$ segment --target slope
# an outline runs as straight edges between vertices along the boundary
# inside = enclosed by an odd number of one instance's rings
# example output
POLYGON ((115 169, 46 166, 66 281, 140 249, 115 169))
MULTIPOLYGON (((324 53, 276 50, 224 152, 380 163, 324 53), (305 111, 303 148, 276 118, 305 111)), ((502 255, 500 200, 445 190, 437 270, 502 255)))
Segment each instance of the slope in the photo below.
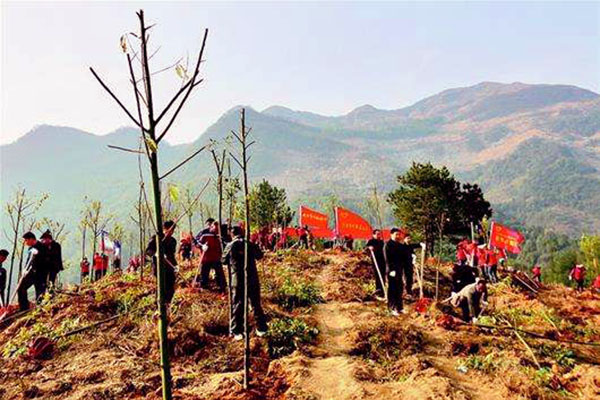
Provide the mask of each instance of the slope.
MULTIPOLYGON (((361 254, 327 252, 323 253, 287 251, 269 254, 260 267, 265 307, 271 321, 267 338, 252 338, 252 366, 255 379, 251 392, 243 393, 239 387, 242 352, 240 343, 226 337, 227 308, 222 297, 206 292, 199 293, 188 285, 195 271, 184 265, 173 307, 170 332, 176 399, 379 399, 383 398, 504 399, 540 398, 553 400, 563 398, 590 399, 600 394, 599 348, 568 343, 574 339, 597 343, 600 339, 599 295, 579 294, 560 286, 547 287, 536 297, 512 287, 508 278, 491 290, 491 305, 481 323, 501 325, 503 321, 539 334, 546 340, 525 336, 534 356, 513 333, 456 325, 446 329, 437 325, 442 311, 453 312, 438 303, 424 308, 408 303, 409 314, 399 317, 388 316, 384 305, 372 300, 373 278, 368 260, 361 254)), ((4 360, 0 365, 0 391, 7 398, 81 399, 86 398, 107 399, 158 398, 159 380, 153 314, 153 281, 125 275, 110 277, 98 283, 55 296, 33 312, 0 332, 4 360), (27 343, 36 336, 56 338, 68 331, 118 313, 120 317, 100 327, 57 339, 57 345, 45 360, 27 356, 27 343)), ((427 264, 425 276, 425 293, 431 295, 434 290, 435 264, 427 264)), ((442 266, 441 297, 447 295, 449 266, 442 266)))

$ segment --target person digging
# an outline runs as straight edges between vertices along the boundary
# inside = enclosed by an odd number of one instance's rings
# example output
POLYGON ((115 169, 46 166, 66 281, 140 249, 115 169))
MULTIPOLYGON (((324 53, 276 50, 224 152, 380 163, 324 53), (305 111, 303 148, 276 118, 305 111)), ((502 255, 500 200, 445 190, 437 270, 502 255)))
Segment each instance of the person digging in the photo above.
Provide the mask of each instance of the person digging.
POLYGON ((488 304, 487 282, 483 279, 479 279, 475 282, 466 286, 457 293, 452 296, 450 303, 455 307, 461 308, 462 312, 463 321, 469 323, 469 322, 476 323, 482 312, 488 304))
MULTIPOLYGON (((245 247, 244 231, 241 227, 235 226, 232 231, 234 238, 232 242, 228 244, 223 253, 223 264, 231 267, 231 291, 232 311, 230 325, 230 330, 235 340, 242 340, 244 337, 244 299, 245 295, 244 278, 244 269, 245 247)), ((248 301, 253 310, 256 323, 256 332, 257 336, 261 337, 265 335, 268 329, 264 312, 261 305, 260 292, 260 284, 256 264, 257 260, 262 259, 263 253, 255 243, 248 242, 248 263, 247 267, 248 277, 248 301)))

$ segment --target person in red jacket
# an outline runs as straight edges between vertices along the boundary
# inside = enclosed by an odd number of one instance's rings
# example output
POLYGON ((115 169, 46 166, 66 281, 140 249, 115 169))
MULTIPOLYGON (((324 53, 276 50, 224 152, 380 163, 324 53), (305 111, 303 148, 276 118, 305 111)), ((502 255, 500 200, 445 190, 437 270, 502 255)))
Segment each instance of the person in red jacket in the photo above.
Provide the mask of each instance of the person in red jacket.
POLYGON ((569 276, 569 280, 573 280, 576 282, 577 286, 576 290, 580 292, 584 291, 584 284, 586 271, 584 266, 581 264, 576 264, 570 272, 569 276))
POLYGON ((99 280, 102 276, 103 264, 103 260, 102 256, 98 253, 95 253, 93 259, 94 280, 99 280))
POLYGON ((226 289, 226 281, 221 260, 222 254, 222 244, 219 239, 218 231, 219 227, 218 222, 214 222, 210 227, 209 231, 201 234, 199 238, 197 238, 197 246, 201 249, 202 253, 200 260, 200 282, 196 282, 200 287, 205 289, 208 287, 209 281, 210 271, 214 269, 219 292, 225 293, 226 289))
POLYGON ((469 241, 465 239, 463 240, 457 244, 456 253, 456 257, 457 263, 461 265, 465 265, 467 262, 468 257, 467 248, 469 241))
POLYGON ((80 264, 81 274, 81 281, 82 281, 88 278, 90 271, 90 264, 87 258, 87 257, 84 256, 80 264))
POLYGON ((592 285, 592 292, 599 293, 600 293, 600 273, 595 279, 592 285))
POLYGON ((541 283, 541 268, 540 266, 536 264, 533 268, 532 271, 533 276, 533 280, 539 283, 541 283))

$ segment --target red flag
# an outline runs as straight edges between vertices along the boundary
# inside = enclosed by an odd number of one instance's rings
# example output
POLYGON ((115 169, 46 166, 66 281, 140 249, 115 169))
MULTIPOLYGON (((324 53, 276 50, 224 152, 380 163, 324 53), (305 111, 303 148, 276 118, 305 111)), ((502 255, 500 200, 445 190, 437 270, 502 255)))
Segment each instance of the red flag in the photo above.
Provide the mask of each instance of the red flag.
POLYGON ((490 245, 510 252, 514 254, 519 254, 521 251, 520 244, 526 239, 521 233, 516 230, 509 228, 497 223, 492 222, 490 236, 490 245))
POLYGON ((331 239, 334 237, 334 233, 331 229, 327 228, 309 228, 310 232, 313 236, 313 237, 321 239, 331 239))
MULTIPOLYGON (((314 210, 302 205, 301 204, 299 212, 299 224, 302 226, 307 226, 310 228, 321 228, 328 229, 328 217, 327 215, 314 210)), ((313 231, 313 229, 310 230, 313 231)))
POLYGON ((372 235, 372 229, 369 223, 359 215, 340 207, 335 207, 336 223, 336 228, 337 234, 341 236, 350 235, 355 239, 369 239, 372 235))

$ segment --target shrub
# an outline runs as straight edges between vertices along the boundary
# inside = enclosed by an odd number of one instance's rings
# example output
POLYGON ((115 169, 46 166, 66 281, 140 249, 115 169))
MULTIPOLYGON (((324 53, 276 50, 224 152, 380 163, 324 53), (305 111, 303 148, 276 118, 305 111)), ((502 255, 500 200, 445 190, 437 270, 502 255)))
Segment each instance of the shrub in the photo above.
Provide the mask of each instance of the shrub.
POLYGON ((295 318, 284 318, 273 321, 270 325, 267 337, 270 357, 277 358, 290 354, 303 344, 307 344, 313 342, 319 333, 317 328, 309 326, 305 321, 295 318))
POLYGON ((286 277, 282 285, 278 288, 275 299, 277 303, 287 310, 291 310, 298 307, 307 307, 321 302, 321 298, 319 288, 314 283, 303 280, 294 281, 291 277, 286 277))

